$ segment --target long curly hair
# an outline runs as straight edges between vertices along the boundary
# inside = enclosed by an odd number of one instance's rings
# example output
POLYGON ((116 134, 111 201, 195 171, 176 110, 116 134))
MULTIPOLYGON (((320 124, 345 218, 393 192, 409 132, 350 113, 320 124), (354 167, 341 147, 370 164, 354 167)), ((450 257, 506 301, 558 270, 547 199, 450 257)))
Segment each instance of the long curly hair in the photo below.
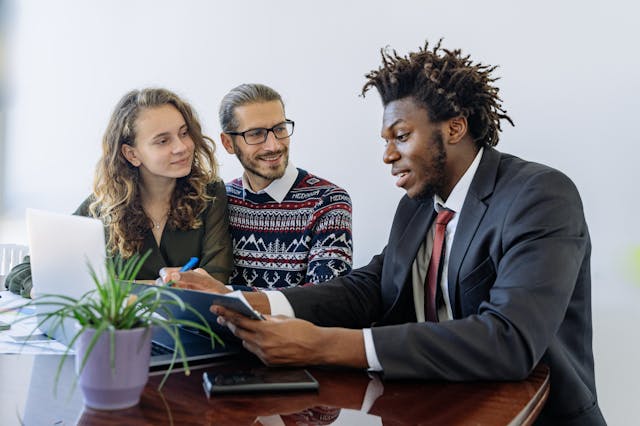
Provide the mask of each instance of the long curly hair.
POLYGON ((139 183, 140 179, 139 169, 128 162, 122 153, 122 144, 134 146, 136 137, 136 120, 142 110, 167 105, 173 105, 183 116, 194 144, 194 157, 191 171, 187 176, 177 179, 171 202, 167 223, 168 228, 184 230, 197 229, 203 225, 199 217, 213 198, 207 194, 207 184, 220 180, 215 157, 215 144, 211 139, 203 135, 200 123, 191 106, 175 94, 165 89, 157 88, 147 88, 140 90, 134 90, 124 95, 115 107, 102 140, 102 155, 97 164, 94 178, 92 200, 88 210, 93 216, 102 220, 107 230, 107 248, 112 255, 117 252, 125 258, 141 251, 145 234, 151 229, 151 222, 142 208, 139 183))
POLYGON ((513 126, 513 122, 502 106, 502 101, 498 95, 499 89, 493 84, 498 78, 492 77, 492 73, 497 67, 472 62, 469 55, 463 56, 460 49, 450 50, 441 48, 441 39, 431 50, 427 41, 424 47, 403 57, 397 54, 396 50, 381 49, 382 60, 383 64, 377 69, 366 74, 367 81, 362 90, 363 97, 372 86, 377 89, 385 106, 390 102, 407 97, 411 97, 427 109, 431 121, 438 122, 463 115, 468 120, 470 134, 478 146, 497 146, 501 129, 500 120, 505 119, 513 126))

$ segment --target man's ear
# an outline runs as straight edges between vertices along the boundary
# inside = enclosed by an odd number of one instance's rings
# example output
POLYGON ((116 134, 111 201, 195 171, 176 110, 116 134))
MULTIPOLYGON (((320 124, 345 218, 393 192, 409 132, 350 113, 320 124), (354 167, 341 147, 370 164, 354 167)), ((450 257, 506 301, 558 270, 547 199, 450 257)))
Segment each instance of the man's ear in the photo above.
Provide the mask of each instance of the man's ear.
POLYGON ((135 167, 139 167, 142 163, 141 162, 137 157, 135 150, 133 147, 127 144, 123 144, 121 147, 121 152, 126 159, 135 167))
POLYGON ((448 143, 456 144, 462 140, 464 136, 468 134, 468 123, 466 118, 462 116, 457 116, 459 117, 454 117, 446 121, 446 126, 444 130, 448 143))
POLYGON ((225 133, 221 133, 220 136, 222 144, 227 152, 230 154, 235 154, 235 151, 232 140, 231 141, 231 136, 225 133))

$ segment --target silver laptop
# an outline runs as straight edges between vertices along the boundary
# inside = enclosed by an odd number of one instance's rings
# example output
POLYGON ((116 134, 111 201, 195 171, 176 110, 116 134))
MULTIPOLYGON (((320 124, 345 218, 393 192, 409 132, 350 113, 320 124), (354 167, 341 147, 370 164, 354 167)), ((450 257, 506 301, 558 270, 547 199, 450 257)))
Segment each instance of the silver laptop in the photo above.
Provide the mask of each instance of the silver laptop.
MULTIPOLYGON (((106 247, 102 222, 96 219, 55 213, 32 209, 27 209, 28 238, 31 256, 32 279, 35 296, 46 294, 57 294, 74 297, 79 297, 95 287, 89 273, 89 263, 101 278, 105 276, 105 267, 106 247)), ((217 325, 215 316, 208 309, 210 305, 192 303, 224 340, 225 346, 217 344, 212 348, 210 339, 192 330, 180 329, 181 338, 189 361, 204 360, 228 355, 239 351, 241 347, 238 340, 223 327, 217 325)), ((151 367, 169 364, 173 356, 173 339, 158 328, 152 338, 152 352, 151 367)), ((42 324, 43 332, 65 344, 69 344, 77 329, 74 321, 69 320, 61 327, 55 327, 54 322, 42 324)), ((39 316, 56 308, 37 305, 36 312, 39 316)), ((191 319, 188 311, 183 311, 186 318, 191 319)), ((173 312, 177 317, 181 312, 173 312)), ((184 300, 188 303, 194 300, 184 300)))
MULTIPOLYGON (((103 224, 98 220, 84 217, 61 214, 32 209, 27 209, 26 217, 29 247, 30 247, 33 290, 35 296, 47 294, 57 294, 78 298, 95 287, 90 275, 88 266, 90 263, 99 276, 105 277, 105 241, 103 224)), ((49 321, 40 326, 42 331, 51 337, 67 345, 77 331, 73 320, 66 320, 62 327, 56 327, 55 321, 49 321)), ((36 305, 36 312, 39 317, 55 309, 55 306, 36 305)))

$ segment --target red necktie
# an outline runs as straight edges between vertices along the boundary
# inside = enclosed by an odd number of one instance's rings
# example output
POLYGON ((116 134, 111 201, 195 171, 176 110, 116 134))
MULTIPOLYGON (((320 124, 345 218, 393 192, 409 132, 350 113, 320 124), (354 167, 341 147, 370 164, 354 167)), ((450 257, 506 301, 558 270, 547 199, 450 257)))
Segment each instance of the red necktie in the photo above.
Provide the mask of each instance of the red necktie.
POLYGON ((436 302, 436 296, 438 284, 438 279, 442 256, 445 248, 444 243, 447 223, 451 220, 455 213, 451 210, 443 209, 438 214, 436 221, 433 248, 428 268, 427 277, 425 284, 425 315, 426 321, 438 322, 436 302))

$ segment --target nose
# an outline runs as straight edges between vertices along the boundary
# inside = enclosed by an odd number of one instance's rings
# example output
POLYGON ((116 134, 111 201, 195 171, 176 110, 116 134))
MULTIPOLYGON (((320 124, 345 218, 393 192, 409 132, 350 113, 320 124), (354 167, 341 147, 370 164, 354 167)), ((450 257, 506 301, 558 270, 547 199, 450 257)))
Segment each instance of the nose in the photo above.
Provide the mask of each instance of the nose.
POLYGON ((264 143, 264 148, 268 150, 276 150, 279 148, 280 140, 275 137, 275 132, 274 134, 273 130, 268 130, 266 139, 264 143))
POLYGON ((396 148, 397 148, 394 142, 388 142, 385 147, 385 149, 383 155, 383 162, 386 164, 391 164, 396 161, 400 158, 400 154, 398 152, 396 148))
POLYGON ((172 146, 172 152, 175 153, 180 153, 186 150, 187 148, 187 142, 179 137, 175 137, 172 146))

